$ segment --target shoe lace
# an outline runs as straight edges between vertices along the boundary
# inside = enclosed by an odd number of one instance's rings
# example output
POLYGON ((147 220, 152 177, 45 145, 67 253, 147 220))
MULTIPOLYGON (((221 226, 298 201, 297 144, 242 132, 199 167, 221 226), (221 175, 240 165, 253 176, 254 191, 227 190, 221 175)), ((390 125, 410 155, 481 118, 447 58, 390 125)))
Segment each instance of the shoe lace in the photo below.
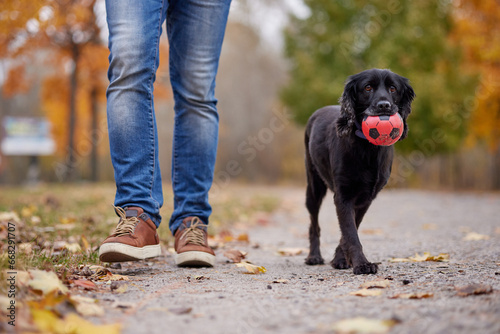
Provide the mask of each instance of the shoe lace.
POLYGON ((197 245, 204 246, 205 242, 204 239, 204 235, 203 231, 199 228, 197 227, 200 227, 204 225, 201 220, 197 217, 194 217, 191 221, 191 225, 183 231, 183 233, 180 238, 181 240, 185 238, 187 242, 187 244, 192 244, 197 245))
POLYGON ((126 213, 124 209, 120 207, 114 206, 115 210, 119 216, 120 220, 115 230, 116 237, 117 236, 121 236, 133 233, 136 225, 139 223, 139 219, 136 217, 126 217, 126 213))

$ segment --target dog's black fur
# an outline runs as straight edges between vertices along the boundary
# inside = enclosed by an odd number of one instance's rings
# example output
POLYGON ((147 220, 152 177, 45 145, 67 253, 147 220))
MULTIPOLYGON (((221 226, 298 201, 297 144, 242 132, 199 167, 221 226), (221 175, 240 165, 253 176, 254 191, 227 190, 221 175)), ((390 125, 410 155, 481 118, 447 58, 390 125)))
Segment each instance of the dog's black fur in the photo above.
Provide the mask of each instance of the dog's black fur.
POLYGON ((392 115, 399 112, 404 122, 404 130, 400 140, 404 139, 408 132, 407 120, 415 94, 407 79, 388 70, 372 69, 354 75, 348 78, 340 101, 340 106, 327 106, 316 111, 309 119, 305 135, 307 180, 306 205, 310 215, 311 222, 309 230, 310 252, 305 264, 314 265, 324 263, 320 250, 320 228, 318 224, 318 215, 321 204, 328 188, 334 192, 334 200, 341 232, 341 238, 331 265, 339 270, 353 267, 354 274, 376 274, 377 265, 368 261, 363 252, 357 230, 367 210, 379 191, 385 186, 390 176, 394 150, 392 146, 376 146, 355 134, 365 115, 392 115))

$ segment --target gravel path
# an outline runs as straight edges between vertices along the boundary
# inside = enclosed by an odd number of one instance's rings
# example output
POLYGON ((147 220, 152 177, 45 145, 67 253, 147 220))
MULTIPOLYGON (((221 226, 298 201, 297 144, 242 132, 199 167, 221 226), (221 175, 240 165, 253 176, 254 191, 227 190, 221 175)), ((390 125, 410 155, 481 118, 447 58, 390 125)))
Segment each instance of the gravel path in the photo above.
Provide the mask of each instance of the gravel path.
MULTIPOLYGON (((123 264, 121 269, 113 272, 130 276, 131 280, 125 293, 107 293, 95 296, 108 311, 108 316, 98 322, 121 322, 125 333, 335 333, 335 327, 341 320, 358 317, 382 320, 393 320, 394 324, 387 333, 500 333, 500 194, 484 194, 383 190, 366 215, 360 230, 360 236, 366 256, 370 261, 380 263, 378 275, 353 275, 351 270, 334 270, 329 265, 307 266, 303 262, 307 254, 284 256, 276 252, 283 248, 307 248, 308 215, 304 205, 304 190, 300 188, 252 189, 282 198, 282 204, 276 212, 250 227, 237 226, 232 229, 233 234, 248 233, 250 243, 228 243, 217 251, 217 263, 214 268, 186 269, 174 267, 172 255, 168 255, 148 262, 123 264), (228 247, 248 252, 247 259, 256 265, 266 267, 267 273, 257 275, 246 274, 222 255, 228 247), (392 258, 407 258, 424 252, 449 254, 450 262, 388 262, 392 258), (365 297, 350 295, 366 282, 386 279, 389 287, 367 291, 379 291, 380 295, 365 297), (479 295, 459 296, 456 288, 465 286, 476 283, 492 287, 493 292, 479 295), (430 298, 414 299, 389 298, 406 293, 421 293, 432 294, 430 298), (465 237, 476 239, 481 238, 477 233, 490 239, 465 241, 465 237)), ((320 216, 322 251, 325 261, 330 261, 340 235, 331 196, 324 203, 320 216)))

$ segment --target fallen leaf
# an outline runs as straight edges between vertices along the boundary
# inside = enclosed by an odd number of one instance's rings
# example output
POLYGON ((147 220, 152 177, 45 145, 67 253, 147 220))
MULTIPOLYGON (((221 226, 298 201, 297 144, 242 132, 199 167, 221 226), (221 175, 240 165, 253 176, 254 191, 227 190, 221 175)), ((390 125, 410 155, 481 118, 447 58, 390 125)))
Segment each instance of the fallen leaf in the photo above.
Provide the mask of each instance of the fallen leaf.
POLYGON ((421 292, 419 293, 412 293, 398 294, 391 297, 389 298, 394 299, 420 299, 429 298, 433 297, 433 293, 421 292))
POLYGON ((376 281, 371 281, 363 283, 360 287, 363 288, 367 289, 376 288, 385 288, 390 286, 391 282, 390 280, 374 280, 376 281))
POLYGON ((278 279, 271 282, 274 283, 280 283, 287 284, 289 281, 286 279, 278 279))
POLYGON ((87 297, 75 295, 69 298, 77 305, 75 307, 77 312, 81 315, 85 317, 90 316, 101 316, 105 313, 103 308, 97 304, 95 299, 87 297))
POLYGON ((455 287, 456 292, 457 290, 457 295, 463 297, 471 295, 489 294, 493 292, 493 289, 491 285, 481 284, 471 284, 466 286, 460 287, 455 287))
POLYGON ((437 229, 437 225, 433 223, 425 223, 427 224, 423 224, 422 227, 423 230, 435 230, 437 229))
POLYGON ((388 332, 397 322, 396 320, 384 320, 372 319, 360 317, 355 317, 357 318, 345 319, 340 321, 336 323, 332 328, 339 333, 347 333, 351 334, 358 333, 370 333, 379 334, 388 332))
POLYGON ((128 281, 130 280, 128 276, 120 275, 116 274, 112 274, 104 277, 103 280, 110 281, 128 281))
POLYGON ((484 235, 473 232, 469 232, 463 239, 465 241, 470 241, 487 240, 491 238, 487 235, 484 235))
POLYGON ((365 288, 360 290, 351 292, 348 294, 351 295, 364 297, 373 296, 379 296, 382 294, 382 290, 376 289, 369 289, 365 288))
POLYGON ((449 261, 449 254, 445 253, 441 253, 437 256, 432 256, 429 252, 425 252, 421 255, 418 253, 415 254, 415 256, 406 258, 393 258, 388 261, 391 262, 421 262, 430 261, 441 262, 445 262, 449 261))
POLYGON ((246 258, 247 252, 242 251, 235 249, 230 249, 226 251, 222 254, 233 262, 236 263, 242 262, 241 261, 246 258))
POLYGON ((237 267, 242 267, 246 269, 248 274, 257 274, 264 273, 268 270, 262 266, 257 266, 252 264, 248 262, 241 262, 236 264, 237 267))
POLYGON ((32 216, 37 209, 37 207, 33 205, 28 205, 30 206, 26 206, 21 209, 21 215, 23 218, 27 218, 32 216))
POLYGON ((373 235, 383 235, 383 230, 379 229, 363 229, 360 231, 362 234, 373 235))
POLYGON ((68 288, 62 283, 54 272, 50 272, 39 270, 28 270, 31 277, 30 281, 28 282, 28 286, 34 290, 39 291, 44 295, 53 291, 58 291, 64 293, 68 292, 68 288))
POLYGON ((308 250, 303 248, 281 248, 277 251, 279 255, 284 256, 295 256, 303 254, 307 252, 308 252, 308 250))
POLYGON ((130 302, 120 301, 116 301, 110 306, 113 308, 121 308, 125 309, 126 308, 131 308, 135 306, 137 304, 130 302))
POLYGON ((84 279, 77 279, 79 280, 75 280, 72 282, 74 285, 82 287, 87 290, 93 290, 97 289, 97 288, 96 284, 91 281, 84 279))
POLYGON ((114 290, 114 292, 119 294, 124 293, 128 290, 128 284, 123 284, 121 285, 117 288, 114 290))
POLYGON ((410 262, 412 261, 408 258, 392 258, 388 261, 392 263, 406 262, 410 262))
POLYGON ((249 242, 249 238, 247 233, 241 233, 243 234, 239 234, 236 240, 242 242, 249 242))
POLYGON ((70 313, 63 319, 59 319, 54 313, 47 310, 32 310, 33 321, 39 330, 44 333, 48 333, 61 334, 65 333, 80 334, 92 334, 96 333, 103 334, 119 334, 121 330, 121 324, 95 325, 74 313, 70 313))
POLYGON ((168 311, 174 314, 178 315, 189 314, 192 310, 192 308, 190 307, 181 307, 177 308, 172 308, 168 309, 168 311))
POLYGON ((6 211, 2 212, 0 212, 0 221, 19 223, 20 221, 20 219, 17 213, 13 211, 4 212, 6 211))
POLYGON ((83 246, 83 250, 86 252, 90 252, 91 251, 91 247, 90 244, 87 239, 84 235, 81 235, 81 241, 83 246))

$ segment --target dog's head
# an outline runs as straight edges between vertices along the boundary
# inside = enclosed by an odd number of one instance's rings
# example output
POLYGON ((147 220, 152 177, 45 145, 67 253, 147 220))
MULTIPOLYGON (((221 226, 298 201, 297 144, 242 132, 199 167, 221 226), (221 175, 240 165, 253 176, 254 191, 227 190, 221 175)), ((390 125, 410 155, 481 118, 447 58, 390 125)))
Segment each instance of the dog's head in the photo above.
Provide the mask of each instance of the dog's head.
POLYGON ((341 115, 337 122, 337 132, 339 137, 350 136, 356 129, 356 122, 360 125, 364 116, 389 115, 400 114, 404 123, 404 130, 400 140, 404 139, 407 135, 408 131, 407 118, 411 112, 411 104, 415 96, 414 89, 409 85, 409 80, 388 70, 376 69, 370 69, 351 76, 347 80, 345 85, 343 94, 339 101, 341 108, 341 115))

